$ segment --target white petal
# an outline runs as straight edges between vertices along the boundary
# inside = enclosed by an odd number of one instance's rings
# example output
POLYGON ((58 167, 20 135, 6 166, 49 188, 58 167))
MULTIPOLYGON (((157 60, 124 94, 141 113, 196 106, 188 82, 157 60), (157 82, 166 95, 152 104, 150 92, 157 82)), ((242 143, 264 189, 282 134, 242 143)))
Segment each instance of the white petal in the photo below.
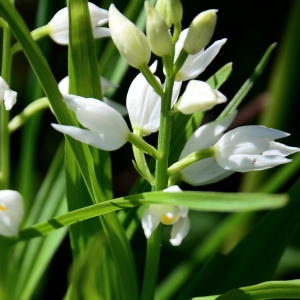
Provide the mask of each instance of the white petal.
POLYGON ((123 116, 126 116, 128 113, 127 108, 123 105, 117 102, 104 97, 104 103, 105 103, 116 110, 118 112, 123 116))
POLYGON ((104 28, 100 27, 94 27, 93 30, 93 35, 95 39, 101 38, 110 37, 110 29, 108 28, 102 27, 104 28))
POLYGON ((4 92, 4 102, 6 109, 6 110, 10 110, 16 102, 17 98, 17 93, 15 91, 8 89, 7 88, 4 92))
POLYGON ((48 24, 50 28, 51 32, 50 33, 50 37, 57 43, 63 45, 67 45, 69 42, 69 24, 68 20, 69 20, 67 7, 65 7, 57 12, 48 24))
POLYGON ((142 226, 144 230, 144 235, 145 233, 146 238, 149 238, 154 231, 156 229, 160 222, 159 218, 154 214, 150 212, 152 211, 148 207, 144 212, 142 218, 142 226))
POLYGON ((165 192, 182 192, 182 191, 178 185, 174 185, 172 186, 171 186, 163 190, 165 192))
POLYGON ((178 110, 184 114, 191 114, 197 111, 204 111, 208 110, 212 108, 216 105, 227 101, 226 97, 218 91, 213 89, 205 82, 197 80, 191 80, 188 84, 177 107, 178 110))
POLYGON ((197 77, 202 73, 215 57, 219 52, 221 48, 225 43, 228 39, 223 39, 213 43, 211 46, 204 51, 200 51, 200 52, 194 55, 189 55, 184 64, 176 76, 176 81, 184 81, 196 78, 197 77))
MULTIPOLYGON (((160 96, 155 93, 153 89, 149 84, 141 73, 139 73, 132 82, 128 91, 126 102, 127 107, 130 120, 133 128, 137 128, 142 129, 144 135, 148 135, 158 130, 159 126, 160 114, 160 96)), ((156 77, 159 83, 160 83, 159 77, 156 77)))
POLYGON ((217 163, 213 157, 210 157, 194 163, 189 166, 181 171, 181 179, 186 182, 194 186, 198 186, 210 184, 217 182, 233 174, 235 171, 226 170, 217 163))
POLYGON ((198 128, 194 133, 189 139, 186 144, 180 156, 180 160, 193 152, 206 148, 211 147, 219 140, 220 136, 230 125, 234 119, 237 113, 236 109, 232 113, 221 120, 208 123, 198 128))
POLYGON ((175 81, 174 83, 173 90, 172 94, 171 107, 172 108, 176 102, 177 102, 180 91, 182 85, 182 81, 177 82, 175 81))
POLYGON ((227 159, 222 159, 218 160, 216 159, 220 166, 226 169, 235 171, 240 172, 257 171, 267 169, 283 164, 290 162, 291 160, 284 157, 278 156, 253 155, 244 155, 240 154, 238 155, 232 155, 227 159))
POLYGON ((117 88, 118 86, 118 85, 111 82, 107 79, 101 76, 100 79, 101 86, 102 92, 103 96, 104 95, 108 88, 112 87, 113 88, 117 88))
POLYGON ((264 151, 263 155, 273 155, 286 156, 300 151, 300 149, 296 147, 290 147, 278 142, 271 141, 269 149, 266 151, 264 151))
POLYGON ((254 125, 248 125, 250 126, 246 126, 238 127, 226 133, 222 138, 223 141, 219 143, 224 143, 224 144, 228 142, 237 143, 241 142, 255 138, 264 138, 269 140, 270 141, 277 139, 282 138, 289 136, 289 134, 282 131, 262 126, 254 125))
POLYGON ((80 109, 76 111, 76 116, 78 120, 82 125, 90 130, 99 134, 102 134, 106 136, 113 136, 118 139, 122 143, 126 143, 129 131, 129 130, 125 121, 123 117, 115 110, 109 106, 104 103, 102 103, 106 105, 105 109, 98 111, 93 111, 93 107, 88 107, 84 110, 80 109))
POLYGON ((92 27, 97 26, 103 25, 107 23, 108 23, 108 11, 99 7, 94 4, 90 2, 88 2, 88 7, 90 15, 92 27))
POLYGON ((127 142, 118 138, 120 137, 113 134, 111 135, 107 135, 100 133, 93 132, 88 130, 75 127, 71 126, 61 125, 55 124, 51 124, 53 128, 62 133, 66 134, 79 141, 88 144, 97 148, 100 149, 107 151, 112 151, 117 149, 124 145, 127 142))
POLYGON ((224 144, 225 139, 220 142, 217 143, 216 152, 216 156, 222 156, 227 157, 231 155, 240 154, 248 154, 259 155, 263 153, 264 151, 268 150, 270 145, 270 141, 268 139, 262 138, 246 139, 246 138, 237 143, 233 142, 233 140, 229 141, 228 142, 224 144))
POLYGON ((3 92, 4 95, 4 90, 9 89, 9 86, 8 85, 2 77, 0 75, 0 88, 3 92))
MULTIPOLYGON (((47 25, 50 27, 50 37, 57 43, 63 45, 69 45, 69 23, 68 8, 66 7, 57 12, 47 25)), ((108 11, 100 8, 94 4, 89 2, 88 5, 91 20, 91 24, 93 28, 94 37, 96 38, 105 37, 110 35, 108 29, 103 28, 103 30, 95 29, 96 27, 104 24, 108 22, 108 11)))
POLYGON ((4 236, 14 236, 18 234, 20 224, 24 214, 23 198, 18 192, 11 190, 2 190, 0 193, 0 234, 4 236))
MULTIPOLYGON (((69 78, 70 77, 66 76, 58 83, 58 87, 60 91, 63 95, 65 95, 69 94, 69 78)), ((111 87, 117 88, 119 86, 111 82, 107 79, 103 77, 100 77, 100 82, 103 95, 104 95, 107 89, 111 87)))
POLYGON ((69 76, 67 76, 63 78, 58 84, 59 91, 64 95, 70 94, 69 93, 69 76))
POLYGON ((182 240, 185 238, 189 231, 190 227, 190 223, 189 218, 180 218, 173 226, 171 232, 171 239, 169 240, 170 242, 173 246, 177 246, 181 244, 182 240))

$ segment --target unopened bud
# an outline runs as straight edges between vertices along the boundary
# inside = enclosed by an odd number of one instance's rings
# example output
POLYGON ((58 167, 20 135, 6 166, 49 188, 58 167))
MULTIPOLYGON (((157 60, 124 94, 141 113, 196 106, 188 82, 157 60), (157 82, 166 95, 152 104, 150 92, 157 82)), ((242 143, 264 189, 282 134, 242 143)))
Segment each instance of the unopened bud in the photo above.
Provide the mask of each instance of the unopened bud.
POLYGON ((178 105, 177 109, 184 114, 191 114, 197 111, 206 111, 212 108, 216 105, 227 101, 227 98, 223 94, 218 91, 213 89, 206 83, 202 81, 191 80, 188 84, 186 89, 182 96, 181 100, 178 105))
POLYGON ((192 55, 197 53, 205 47, 210 41, 215 29, 217 18, 216 14, 217 10, 213 9, 212 10, 208 10, 201 13, 196 17, 194 19, 191 24, 189 28, 188 34, 185 40, 183 49, 188 53, 192 55))
POLYGON ((183 9, 180 0, 158 0, 155 7, 156 11, 164 18, 167 24, 168 28, 169 28, 174 24, 181 22, 183 14, 183 9))
POLYGON ((137 28, 134 24, 118 11, 116 7, 111 3, 109 10, 109 24, 111 35, 113 41, 120 53, 123 57, 128 63, 130 65, 135 68, 138 68, 145 64, 148 64, 151 55, 151 51, 146 38, 145 34, 137 28))
POLYGON ((145 1, 145 8, 147 16, 146 29, 148 41, 152 52, 158 56, 162 57, 167 55, 170 53, 171 45, 171 40, 168 28, 166 23, 162 16, 158 13, 148 1, 145 1))

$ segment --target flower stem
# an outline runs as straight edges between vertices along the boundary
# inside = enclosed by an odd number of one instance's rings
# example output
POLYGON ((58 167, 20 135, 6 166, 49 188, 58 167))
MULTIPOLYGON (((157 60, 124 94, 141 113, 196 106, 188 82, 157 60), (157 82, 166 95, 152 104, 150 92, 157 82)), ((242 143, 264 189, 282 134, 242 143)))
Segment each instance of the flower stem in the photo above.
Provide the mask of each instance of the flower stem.
MULTIPOLYGON (((166 77, 165 90, 161 103, 160 124, 158 142, 158 151, 162 154, 162 158, 156 161, 155 181, 154 190, 159 191, 168 187, 168 174, 167 174, 171 132, 172 118, 169 113, 171 105, 172 92, 174 83, 174 76, 172 75, 166 77)), ((160 254, 163 226, 160 224, 147 241, 147 249, 143 283, 141 297, 142 300, 150 300, 154 299, 155 288, 157 280, 158 270, 159 268, 160 254)))
POLYGON ((8 125, 8 129, 10 133, 16 130, 22 126, 28 119, 38 112, 49 107, 49 103, 48 98, 44 97, 37 100, 29 104, 21 113, 16 116, 10 121, 8 125))
POLYGON ((153 88, 156 93, 163 98, 164 94, 163 90, 160 84, 155 77, 149 68, 147 64, 143 65, 139 68, 140 72, 141 72, 148 82, 153 88))
POLYGON ((161 159, 162 155, 161 153, 152 146, 145 141, 140 137, 138 135, 134 134, 131 132, 130 131, 127 138, 129 142, 142 151, 152 156, 156 159, 158 160, 161 159))
MULTIPOLYGON (((141 175, 151 184, 152 187, 154 184, 154 177, 151 173, 148 167, 145 157, 144 153, 138 148, 133 145, 133 151, 136 163, 139 170, 140 173, 141 171, 141 175)), ((134 134, 135 134, 141 138, 142 138, 142 134, 140 130, 134 130, 134 134)))
MULTIPOLYGON (((9 188, 10 176, 10 139, 8 129, 9 116, 9 112, 4 108, 4 104, 1 104, 1 119, 0 124, 1 128, 0 131, 0 138, 1 142, 0 147, 0 153, 1 159, 0 157, 1 175, 1 189, 5 189, 9 188)), ((10 85, 10 81, 11 63, 12 58, 10 50, 11 34, 10 28, 6 28, 8 29, 4 29, 3 36, 3 45, 2 64, 1 75, 8 85, 10 85)))
POLYGON ((179 172, 183 169, 187 167, 191 164, 195 162, 206 158, 211 157, 214 155, 214 149, 212 146, 211 148, 207 148, 196 151, 190 154, 179 161, 175 163, 168 168, 168 175, 170 175, 179 172))

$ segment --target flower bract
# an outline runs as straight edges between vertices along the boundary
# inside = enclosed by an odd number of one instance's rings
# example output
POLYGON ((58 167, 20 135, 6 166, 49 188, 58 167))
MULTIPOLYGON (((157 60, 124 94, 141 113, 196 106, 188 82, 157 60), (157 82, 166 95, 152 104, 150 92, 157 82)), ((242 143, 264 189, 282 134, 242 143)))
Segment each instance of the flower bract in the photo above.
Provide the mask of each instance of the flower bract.
MULTIPOLYGON (((188 233, 190 226, 190 222, 188 216, 188 208, 185 207, 166 204, 151 204, 144 212, 142 218, 142 225, 146 238, 149 238, 154 231, 156 229, 160 222, 164 225, 173 225, 171 232, 171 236, 170 243, 174 246, 180 245, 182 241, 188 233)), ((164 190, 164 192, 181 192, 181 189, 177 186, 172 186, 164 190)))

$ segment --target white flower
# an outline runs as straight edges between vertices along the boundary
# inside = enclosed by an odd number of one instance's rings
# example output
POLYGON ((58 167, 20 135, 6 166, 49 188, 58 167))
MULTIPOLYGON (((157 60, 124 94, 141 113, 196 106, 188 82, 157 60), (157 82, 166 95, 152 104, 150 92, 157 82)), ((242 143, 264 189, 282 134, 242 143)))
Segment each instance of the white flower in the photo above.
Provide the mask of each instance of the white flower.
MULTIPOLYGON (((142 225, 146 238, 149 238, 158 226, 160 222, 164 225, 173 225, 171 232, 171 236, 170 243, 174 246, 180 245, 182 241, 186 236, 189 230, 190 226, 190 222, 188 216, 188 208, 185 207, 166 204, 151 204, 144 212, 142 218, 142 225)), ((177 186, 173 186, 163 190, 166 192, 181 192, 181 189, 177 186)))
POLYGON ((20 224, 24 214, 23 199, 20 193, 16 191, 10 190, 2 190, 0 193, 0 235, 7 236, 14 236, 18 234, 20 224))
POLYGON ((64 101, 71 110, 75 113, 79 123, 88 129, 82 129, 78 127, 54 124, 51 125, 57 130, 72 137, 77 140, 103 150, 110 151, 116 150, 126 143, 129 134, 129 130, 125 121, 119 112, 103 102, 96 99, 86 98, 70 95, 64 95, 64 101))
POLYGON ((191 114, 197 111, 204 111, 208 110, 212 108, 217 104, 223 103, 227 101, 227 98, 223 94, 216 90, 211 88, 210 85, 205 82, 196 80, 191 80, 188 84, 185 91, 182 96, 181 100, 178 104, 177 109, 184 114, 191 114))
POLYGON ((17 93, 9 88, 9 87, 2 77, 0 75, 0 103, 4 103, 6 110, 11 110, 11 109, 16 102, 17 97, 17 93))
MULTIPOLYGON (((159 95, 155 93, 153 89, 149 84, 141 73, 135 77, 135 78, 132 82, 128 91, 126 102, 128 113, 132 127, 141 131, 144 135, 148 135, 152 133, 157 131, 159 127, 160 117, 160 113, 161 99, 159 95)), ((171 106, 173 106, 177 100, 180 91, 181 83, 175 82, 172 97, 171 106)), ((157 65, 157 60, 151 65, 150 69, 152 73, 155 73, 157 65)), ((156 77, 157 81, 160 83, 159 77, 156 77)))
MULTIPOLYGON (((58 11, 50 21, 48 24, 48 27, 50 31, 49 36, 57 43, 63 45, 69 45, 69 20, 68 9, 67 7, 58 11)), ((106 37, 110 36, 110 32, 108 28, 104 28, 98 27, 108 22, 108 11, 100 8, 92 3, 88 2, 88 6, 94 38, 99 38, 106 37)))
MULTIPOLYGON (((236 115, 237 111, 235 111, 220 121, 216 121, 208 123, 198 128, 194 133, 188 140, 184 147, 179 159, 181 159, 192 153, 196 151, 214 146, 220 138, 225 130, 230 126, 236 115)), ((223 168, 219 166, 214 157, 209 157, 196 162, 181 170, 181 179, 186 182, 192 185, 197 186, 204 185, 216 182, 221 180, 229 176, 234 172, 223 168)))
MULTIPOLYGON (((228 39, 223 39, 215 42, 208 48, 197 53, 193 55, 189 55, 185 62, 179 71, 176 76, 176 81, 184 81, 196 78, 202 73, 215 57, 219 52, 221 48, 225 43, 228 39)), ((181 32, 179 39, 176 44, 175 49, 175 61, 179 55, 179 54, 183 47, 189 29, 186 29, 181 32)))
MULTIPOLYGON (((118 103, 105 97, 103 98, 103 102, 107 104, 116 110, 123 116, 127 115, 128 114, 127 110, 125 106, 118 103)), ((63 95, 70 95, 68 94, 69 88, 69 78, 70 77, 66 76, 58 83, 58 87, 60 91, 63 95)), ((110 82, 110 81, 103 77, 100 77, 101 88, 102 90, 103 95, 104 95, 107 89, 111 87, 115 87, 114 88, 118 87, 117 85, 110 82)))
POLYGON ((257 171, 266 169, 290 162, 291 160, 284 157, 299 151, 300 149, 295 147, 289 147, 283 144, 273 141, 275 140, 289 136, 289 134, 278 130, 260 126, 253 125, 251 126, 245 126, 236 128, 224 134, 215 146, 215 159, 222 168, 239 172, 257 171))
POLYGON ((111 3, 109 10, 109 27, 111 32, 111 36, 113 41, 120 53, 123 57, 128 63, 130 65, 135 68, 138 68, 145 64, 148 64, 151 55, 151 51, 146 37, 144 33, 137 28, 134 24, 118 11, 116 7, 111 3))

